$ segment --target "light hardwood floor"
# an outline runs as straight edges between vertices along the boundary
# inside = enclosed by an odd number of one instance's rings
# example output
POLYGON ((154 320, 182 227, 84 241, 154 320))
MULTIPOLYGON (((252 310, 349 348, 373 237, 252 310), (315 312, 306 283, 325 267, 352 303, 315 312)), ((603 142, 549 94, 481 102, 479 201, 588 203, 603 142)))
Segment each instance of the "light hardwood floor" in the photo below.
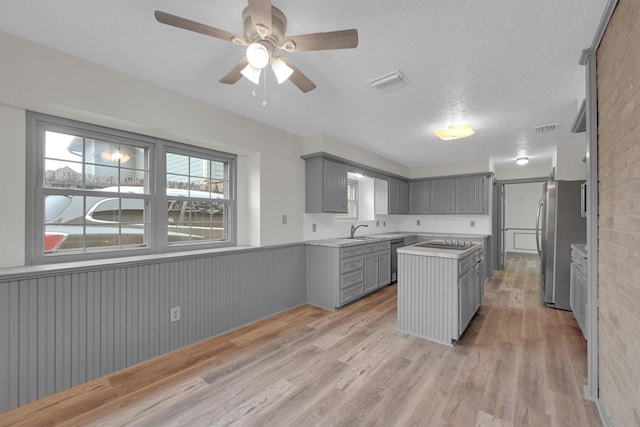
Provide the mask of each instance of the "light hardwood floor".
POLYGON ((506 270, 487 283, 484 302, 460 341, 452 348, 396 332, 396 286, 391 286, 334 314, 308 305, 297 308, 254 324, 1 414, 0 425, 77 425, 220 426, 227 425, 270 426, 600 426, 596 405, 583 399, 583 386, 586 382, 586 344, 571 313, 543 307, 538 292, 536 258, 514 257, 508 258, 506 270))

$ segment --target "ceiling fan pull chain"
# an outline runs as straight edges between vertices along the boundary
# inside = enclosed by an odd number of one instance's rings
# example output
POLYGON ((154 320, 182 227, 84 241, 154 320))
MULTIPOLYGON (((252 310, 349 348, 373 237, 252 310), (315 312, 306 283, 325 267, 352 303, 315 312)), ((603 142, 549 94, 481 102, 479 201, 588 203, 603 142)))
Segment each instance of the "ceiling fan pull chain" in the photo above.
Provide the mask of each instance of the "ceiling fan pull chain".
POLYGON ((264 86, 263 95, 263 99, 262 106, 265 107, 267 106, 266 93, 266 76, 267 72, 263 73, 263 82, 264 86))

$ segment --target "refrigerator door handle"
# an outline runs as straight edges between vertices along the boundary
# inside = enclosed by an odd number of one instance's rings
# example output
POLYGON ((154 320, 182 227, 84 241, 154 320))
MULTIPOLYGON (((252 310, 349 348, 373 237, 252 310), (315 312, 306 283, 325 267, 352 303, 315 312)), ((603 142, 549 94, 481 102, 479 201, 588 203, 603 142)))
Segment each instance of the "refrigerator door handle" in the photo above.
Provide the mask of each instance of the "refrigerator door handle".
POLYGON ((536 217, 536 245, 539 256, 542 257, 542 254, 540 240, 541 228, 540 223, 541 217, 541 213, 543 206, 543 199, 541 198, 538 205, 536 217))

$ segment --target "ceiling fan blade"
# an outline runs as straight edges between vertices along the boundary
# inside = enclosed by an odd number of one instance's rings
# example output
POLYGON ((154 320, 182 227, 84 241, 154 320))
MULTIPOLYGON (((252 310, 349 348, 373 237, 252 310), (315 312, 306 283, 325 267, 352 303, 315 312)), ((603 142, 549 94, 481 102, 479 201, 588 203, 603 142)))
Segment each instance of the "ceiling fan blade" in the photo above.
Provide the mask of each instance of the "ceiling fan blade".
POLYGON ((292 52, 315 51, 321 50, 342 49, 354 48, 358 46, 358 32, 354 29, 338 31, 300 35, 289 37, 282 43, 282 48, 287 51, 292 52), (294 45, 292 46, 288 43, 292 41, 294 45))
POLYGON ((294 70, 292 74, 288 79, 304 93, 306 93, 316 88, 316 85, 303 73, 293 64, 285 57, 280 57, 285 63, 289 67, 294 70))
POLYGON ((271 0, 248 0, 249 13, 253 24, 257 32, 263 39, 272 33, 272 19, 271 0))
POLYGON ((220 83, 229 84, 235 84, 242 76, 241 72, 247 65, 249 61, 245 58, 226 74, 223 78, 219 80, 220 83))
POLYGON ((157 10, 154 13, 156 20, 161 23, 183 29, 196 32, 216 38, 228 41, 232 41, 238 44, 248 44, 244 38, 223 30, 213 27, 194 21, 157 10))

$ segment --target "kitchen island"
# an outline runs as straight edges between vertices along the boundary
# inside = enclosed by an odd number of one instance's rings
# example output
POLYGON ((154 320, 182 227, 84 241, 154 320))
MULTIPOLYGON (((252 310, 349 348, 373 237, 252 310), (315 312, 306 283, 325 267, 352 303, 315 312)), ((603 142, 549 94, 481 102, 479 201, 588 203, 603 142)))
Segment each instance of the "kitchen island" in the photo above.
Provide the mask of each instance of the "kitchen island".
POLYGON ((480 269, 483 254, 482 243, 451 241, 447 242, 420 243, 398 249, 398 330, 450 346, 459 339, 479 307, 484 293, 484 283, 480 269))

